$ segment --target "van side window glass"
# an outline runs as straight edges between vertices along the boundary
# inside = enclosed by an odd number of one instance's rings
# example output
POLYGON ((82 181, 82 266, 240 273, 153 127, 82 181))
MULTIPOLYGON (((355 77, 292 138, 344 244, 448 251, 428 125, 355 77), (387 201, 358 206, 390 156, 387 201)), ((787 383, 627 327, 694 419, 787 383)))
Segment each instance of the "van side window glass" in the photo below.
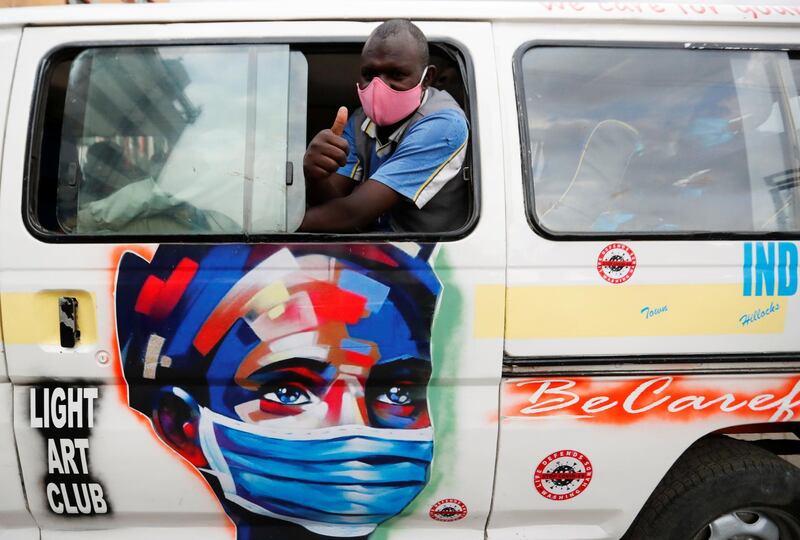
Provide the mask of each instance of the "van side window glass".
POLYGON ((536 47, 525 52, 521 59, 522 89, 528 139, 527 188, 530 217, 544 229, 556 234, 675 233, 797 232, 800 228, 800 93, 800 59, 788 52, 550 47, 536 47))
POLYGON ((305 136, 306 68, 302 53, 291 51, 287 45, 236 45, 232 46, 112 47, 82 50, 71 62, 64 104, 58 156, 56 211, 60 232, 80 235, 131 234, 244 234, 285 232, 299 225, 305 205, 301 167, 305 136))

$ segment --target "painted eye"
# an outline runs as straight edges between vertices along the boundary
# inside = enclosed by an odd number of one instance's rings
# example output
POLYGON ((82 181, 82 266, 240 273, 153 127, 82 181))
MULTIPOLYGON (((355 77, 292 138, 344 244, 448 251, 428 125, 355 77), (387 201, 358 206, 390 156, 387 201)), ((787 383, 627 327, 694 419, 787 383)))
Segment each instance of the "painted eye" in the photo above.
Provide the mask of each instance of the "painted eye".
POLYGON ((299 387, 292 385, 282 385, 276 387, 271 391, 265 393, 262 399, 283 405, 295 406, 308 404, 312 401, 309 393, 299 387))
POLYGON ((378 401, 392 405, 409 405, 412 403, 412 399, 408 390, 398 386, 394 386, 387 389, 387 391, 378 395, 376 400, 378 401))

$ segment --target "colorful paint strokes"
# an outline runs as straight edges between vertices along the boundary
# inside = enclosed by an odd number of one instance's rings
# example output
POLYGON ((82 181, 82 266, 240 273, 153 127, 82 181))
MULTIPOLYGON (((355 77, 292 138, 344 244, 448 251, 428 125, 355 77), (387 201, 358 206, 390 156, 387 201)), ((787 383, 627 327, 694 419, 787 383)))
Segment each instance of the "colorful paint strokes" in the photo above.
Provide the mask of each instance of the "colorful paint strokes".
POLYGON ((134 253, 125 253, 120 260, 116 290, 117 329, 130 406, 150 418, 158 436, 202 472, 236 525, 239 539, 252 539, 266 530, 282 531, 285 537, 366 537, 381 523, 401 512, 427 484, 433 453, 433 434, 426 397, 431 370, 431 327, 441 286, 428 261, 433 245, 409 251, 394 245, 306 245, 286 246, 160 246, 150 261, 134 253))

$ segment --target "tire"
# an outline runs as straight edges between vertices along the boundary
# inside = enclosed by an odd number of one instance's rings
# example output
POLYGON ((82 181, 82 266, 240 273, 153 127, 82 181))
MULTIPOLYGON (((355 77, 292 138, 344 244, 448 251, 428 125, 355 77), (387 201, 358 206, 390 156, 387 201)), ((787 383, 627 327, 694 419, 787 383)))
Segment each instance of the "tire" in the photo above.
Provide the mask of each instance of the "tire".
POLYGON ((667 473, 650 497, 622 540, 800 540, 800 469, 792 465, 768 451, 746 442, 722 436, 711 436, 700 440, 690 447, 667 473))

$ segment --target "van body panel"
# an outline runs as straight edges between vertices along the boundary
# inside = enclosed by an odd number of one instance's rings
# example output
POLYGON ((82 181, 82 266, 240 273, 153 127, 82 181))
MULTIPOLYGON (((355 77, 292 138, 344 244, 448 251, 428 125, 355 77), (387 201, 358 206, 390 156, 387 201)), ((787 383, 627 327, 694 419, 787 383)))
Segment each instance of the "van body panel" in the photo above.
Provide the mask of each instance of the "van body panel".
MULTIPOLYGON (((203 538, 230 538, 236 529, 202 474, 157 435, 147 406, 133 410, 134 395, 140 392, 123 365, 131 330, 147 341, 148 336, 138 323, 127 324, 127 281, 143 278, 151 271, 166 281, 181 269, 158 262, 173 256, 205 264, 202 254, 218 251, 272 253, 285 265, 310 250, 340 250, 344 259, 363 250, 430 254, 430 263, 441 286, 431 335, 432 375, 427 390, 434 436, 433 461, 425 487, 401 514, 377 529, 376 538, 417 538, 421 535, 482 539, 491 501, 497 431, 496 408, 502 361, 502 334, 480 337, 473 332, 479 297, 487 286, 501 299, 480 315, 502 326, 502 294, 505 284, 504 196, 501 189, 482 189, 479 222, 466 237, 436 246, 418 243, 320 244, 195 245, 126 243, 109 244, 45 242, 35 239, 26 228, 20 211, 31 108, 42 61, 58 48, 83 44, 273 42, 364 41, 376 23, 273 22, 265 23, 190 24, 29 28, 24 31, 9 121, 13 135, 7 138, 0 208, 4 221, 0 241, 4 252, 16 255, 0 257, 0 271, 8 303, 28 324, 5 324, 11 376, 14 383, 15 425, 29 505, 46 538, 70 538, 89 530, 122 539, 142 534, 143 518, 154 535, 190 524, 186 537, 202 529, 203 538), (72 500, 71 484, 62 489, 51 447, 87 438, 90 470, 81 470, 77 489, 96 494, 89 511, 86 496, 72 500), (44 309, 57 310, 59 297, 77 298, 77 323, 82 335, 74 348, 61 346, 55 317, 44 309), (72 416, 69 424, 57 426, 52 407, 63 400, 83 400, 75 409, 93 416, 90 430, 88 417, 72 416), (434 506, 448 518, 443 500, 459 499, 465 510, 458 520, 432 518, 434 506), (152 270, 127 270, 150 263, 152 270)), ((493 70, 490 26, 486 23, 419 22, 428 39, 452 44, 464 53, 476 74, 493 70)), ((476 97, 471 110, 473 146, 487 156, 500 155, 499 105, 491 78, 476 77, 468 92, 476 97)), ((502 163, 476 155, 474 177, 492 182, 503 176, 502 163)), ((401 268, 375 276, 375 280, 406 282, 421 279, 401 268)), ((221 268, 205 282, 209 288, 228 279, 221 268)), ((180 358, 160 359, 156 372, 178 366, 180 358)))
POLYGON ((16 9, 4 17, 7 24, 53 26, 60 25, 201 22, 288 20, 385 20, 390 18, 405 17, 422 20, 442 20, 511 22, 516 21, 559 23, 571 21, 599 22, 666 23, 688 24, 701 23, 741 27, 764 26, 792 26, 800 15, 795 5, 700 5, 677 3, 640 4, 633 2, 610 3, 604 2, 546 2, 478 1, 459 4, 457 18, 453 16, 453 3, 446 1, 388 1, 377 4, 364 0, 351 0, 334 6, 321 0, 306 1, 301 4, 286 4, 267 6, 255 0, 230 2, 223 5, 200 3, 193 5, 161 3, 141 10, 134 6, 93 6, 92 9, 58 6, 16 9))
MULTIPOLYGON (((5 126, 8 100, 11 88, 19 43, 21 35, 21 30, 17 28, 9 27, 0 30, 0 73, 3 73, 0 77, 0 166, 2 163, 2 149, 5 132, 5 126)), ((7 371, 4 353, 4 345, 1 328, 0 330, 0 365, 0 381, 8 381, 7 371)))
MULTIPOLYGON (((133 6, 81 6, 6 10, 0 30, 0 113, 2 165, 0 177, 0 348, 0 432, 0 484, 12 487, 0 501, 6 539, 41 539, 165 537, 254 538, 259 523, 304 508, 285 521, 328 536, 399 540, 620 539, 668 470, 695 441, 716 432, 749 425, 790 432, 800 404, 796 294, 752 294, 755 280, 794 280, 753 260, 756 252, 799 244, 789 235, 697 239, 619 234, 581 239, 546 230, 531 211, 525 107, 520 58, 532 46, 785 50, 796 46, 800 9, 790 6, 527 2, 357 2, 257 3, 133 6), (362 43, 380 19, 414 16, 430 41, 456 47, 465 58, 477 224, 462 237, 437 243, 378 241, 337 242, 335 236, 320 236, 319 243, 270 243, 148 242, 146 237, 114 242, 63 242, 25 221, 31 126, 45 63, 58 49, 137 45, 362 43), (323 447, 338 439, 385 443, 385 455, 352 452, 358 465, 388 462, 417 472, 398 481, 411 494, 407 503, 379 525, 347 522, 330 528, 313 504, 354 500, 325 496, 329 490, 322 452, 299 450, 308 440, 323 447), (279 390, 247 379, 275 361, 344 357, 335 385, 339 401, 324 401, 325 428, 313 428, 285 417, 280 424, 244 424, 277 406, 279 390), (381 417, 365 405, 364 370, 376 366, 384 343, 419 348, 391 359, 420 361, 430 371, 422 392, 430 427, 376 429, 381 417), (405 295, 397 317, 381 331, 317 345, 323 318, 369 319, 398 290, 405 295), (289 335, 305 356, 247 347, 272 343, 271 324, 289 312, 307 326, 289 335), (299 492, 274 479, 306 474, 316 471, 300 492, 309 505, 264 506, 261 502, 299 492), (75 302, 81 335, 74 347, 63 344, 61 302, 75 302), (305 290, 313 280, 337 285, 323 295, 305 290), (233 483, 239 469, 253 482, 251 492, 233 483), (247 392, 262 392, 259 400, 231 401, 247 392), (283 458, 258 453, 268 445, 281 450, 283 458), (631 259, 603 259, 614 248, 631 259), (229 369, 240 359, 253 373, 229 369), (364 302, 347 307, 355 290, 364 302), (192 334, 184 349, 172 344, 192 334)), ((392 505, 394 494, 375 495, 366 481, 351 490, 359 503, 392 505)))
MULTIPOLYGON (((620 539, 668 469, 694 441, 714 431, 742 424, 793 420, 797 394, 795 374, 769 374, 770 369, 792 371, 789 356, 800 348, 800 337, 790 326, 800 308, 795 297, 743 296, 745 241, 639 240, 618 236, 636 255, 636 270, 627 282, 612 284, 601 277, 597 261, 604 248, 618 240, 564 240, 544 235, 526 215, 522 154, 519 130, 506 129, 504 135, 506 183, 508 232, 509 236, 505 342, 507 374, 501 389, 501 429, 493 511, 487 531, 488 538, 620 539), (703 407, 695 396, 743 402, 761 392, 773 408, 762 413, 735 414, 703 407), (748 370, 727 354, 787 353, 764 359, 764 375, 714 375, 717 369, 748 370), (770 305, 778 301, 787 318, 764 319, 762 327, 741 324, 740 317, 770 305), (627 414, 622 404, 634 405, 648 395, 645 414, 627 414), (560 478, 548 463, 558 464, 574 476, 560 478), (682 398, 675 414, 665 411, 671 401, 682 398), (547 473, 556 488, 549 492, 543 485, 547 473), (704 354, 715 353, 715 361, 703 362, 704 354), (667 311, 647 310, 645 306, 668 307, 667 311), (621 377, 625 371, 638 373, 636 377, 621 377), (784 403, 789 410, 776 413, 784 403), (661 363, 646 362, 648 356, 661 363)), ((726 43, 733 38, 728 28, 668 25, 654 29, 632 25, 598 24, 583 26, 499 23, 493 26, 497 58, 510 58, 537 44, 587 46, 668 46, 680 48, 693 43, 726 43)), ((500 63, 498 69, 504 124, 523 120, 513 65, 500 63)), ((788 30, 738 28, 735 42, 775 48, 794 39, 788 30)))
POLYGON ((34 539, 39 537, 39 532, 28 510, 25 498, 19 464, 17 457, 17 447, 13 432, 12 399, 12 385, 8 383, 0 383, 0 481, 4 487, 3 496, 0 500, 0 518, 3 524, 3 531, 0 538, 18 540, 34 539))
MULTIPOLYGON (((3 524, 3 530, 0 534, 0 538, 11 540, 32 540, 38 538, 38 530, 27 508, 17 454, 16 442, 13 435, 12 386, 9 382, 5 360, 3 336, 0 329, 0 485, 4 486, 4 494, 0 501, 0 520, 3 524)), ((19 28, 11 27, 0 29, 0 163, 2 163, 2 142, 4 138, 9 99, 21 33, 19 28)))
POLYGON ((666 471, 694 441, 709 433, 740 425, 795 421, 800 394, 800 383, 796 375, 754 375, 744 378, 738 375, 653 375, 633 377, 605 376, 584 377, 563 375, 505 379, 501 391, 501 431, 498 461, 508 465, 498 468, 493 512, 489 527, 489 538, 511 538, 512 531, 524 538, 575 538, 577 525, 583 538, 614 539, 623 535, 666 471), (583 454, 591 469, 580 489, 570 485, 561 495, 541 488, 542 462, 551 454, 569 449, 583 454))

